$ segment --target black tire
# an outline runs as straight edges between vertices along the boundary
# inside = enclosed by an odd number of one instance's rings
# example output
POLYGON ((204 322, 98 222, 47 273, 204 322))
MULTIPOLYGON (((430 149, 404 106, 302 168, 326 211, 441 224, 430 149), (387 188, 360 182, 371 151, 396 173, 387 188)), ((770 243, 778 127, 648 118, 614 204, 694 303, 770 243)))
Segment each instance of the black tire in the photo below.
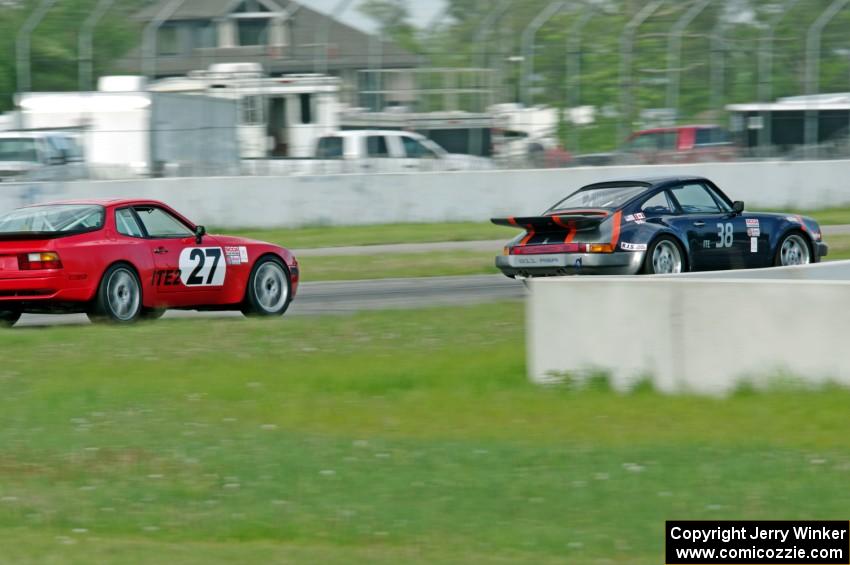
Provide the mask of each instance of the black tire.
POLYGON ((138 320, 142 312, 142 291, 138 276, 133 268, 127 264, 119 263, 110 267, 104 274, 99 285, 97 292, 88 312, 88 317, 92 322, 101 323, 130 324, 138 320))
POLYGON ((9 328, 13 326, 19 320, 21 316, 21 312, 13 311, 0 311, 0 328, 9 328))
POLYGON ((809 264, 814 262, 812 246, 805 235, 798 231, 793 231, 783 236, 776 249, 773 262, 774 266, 783 266, 809 264))
POLYGON ((157 308, 143 308, 140 314, 140 318, 144 320, 152 321, 157 320, 162 317, 165 313, 167 309, 157 308))
POLYGON ((254 317, 270 317, 283 315, 291 301, 291 284, 289 271, 283 261, 277 257, 269 255, 262 257, 254 264, 249 277, 244 300, 241 310, 244 315, 254 317))
POLYGON ((646 253, 641 271, 644 274, 669 274, 687 271, 687 260, 683 249, 681 245, 674 237, 663 235, 657 238, 649 245, 646 253), (671 270, 664 270, 660 268, 662 266, 655 259, 656 251, 660 249, 670 253, 672 261, 671 270), (674 264, 678 260, 678 267, 674 264))

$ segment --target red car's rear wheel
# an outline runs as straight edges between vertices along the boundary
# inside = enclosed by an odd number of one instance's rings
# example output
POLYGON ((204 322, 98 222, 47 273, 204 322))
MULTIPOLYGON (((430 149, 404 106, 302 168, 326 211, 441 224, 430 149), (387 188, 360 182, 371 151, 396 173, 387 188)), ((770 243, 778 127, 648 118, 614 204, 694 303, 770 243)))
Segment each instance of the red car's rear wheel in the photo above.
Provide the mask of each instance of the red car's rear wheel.
POLYGON ((21 313, 14 311, 6 311, 0 310, 0 328, 4 327, 8 328, 13 326, 21 317, 21 313))
POLYGON ((117 264, 110 267, 103 276, 91 309, 88 314, 90 319, 95 322, 131 323, 137 320, 141 314, 142 306, 141 288, 138 277, 135 272, 128 264, 117 264))

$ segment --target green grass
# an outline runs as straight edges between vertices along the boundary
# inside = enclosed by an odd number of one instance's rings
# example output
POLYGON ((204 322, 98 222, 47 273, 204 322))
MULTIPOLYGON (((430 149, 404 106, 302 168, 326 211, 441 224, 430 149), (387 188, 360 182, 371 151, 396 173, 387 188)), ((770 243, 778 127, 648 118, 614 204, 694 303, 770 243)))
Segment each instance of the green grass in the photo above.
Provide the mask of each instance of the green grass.
POLYGON ((837 260, 850 259, 850 234, 844 235, 831 235, 825 236, 824 241, 829 245, 829 253, 825 260, 837 260))
POLYGON ((404 243, 418 243, 501 239, 508 240, 517 234, 516 229, 497 226, 487 222, 475 223, 462 223, 416 224, 398 224, 334 227, 330 226, 290 229, 239 230, 211 230, 215 233, 227 233, 275 243, 293 249, 404 243))
POLYGON ((838 207, 813 210, 796 209, 790 208, 766 209, 762 211, 766 211, 786 214, 799 214, 810 217, 817 221, 820 225, 839 225, 850 224, 850 207, 838 207))
POLYGON ((20 563, 601 563, 661 563, 664 519, 803 519, 845 515, 850 503, 850 436, 845 432, 849 391, 741 393, 729 399, 666 397, 644 390, 621 397, 598 385, 580 389, 534 387, 525 380, 523 310, 520 302, 466 308, 367 313, 351 316, 254 321, 224 319, 163 321, 128 328, 80 327, 4 331, 0 394, 0 561, 20 563))
MULTIPOLYGON (((398 224, 355 226, 328 226, 288 229, 264 229, 210 230, 216 233, 226 233, 275 243, 294 249, 403 243, 418 243, 504 239, 509 240, 518 232, 514 229, 496 226, 486 222, 477 223, 467 222, 462 223, 410 224, 398 224)), ((823 225, 840 224, 850 224, 850 208, 836 208, 827 210, 805 211, 782 210, 783 212, 804 214, 812 217, 823 225)))
POLYGON ((844 207, 842 208, 836 208, 811 211, 803 211, 798 213, 811 217, 817 221, 822 225, 835 225, 850 224, 850 207, 844 207))
POLYGON ((486 274, 498 274, 495 264, 495 252, 457 251, 440 252, 364 255, 353 256, 303 257, 299 259, 302 281, 322 281, 414 277, 486 274))
MULTIPOLYGON (((215 233, 225 233, 267 241, 295 249, 404 243, 419 243, 488 240, 500 239, 509 240, 518 233, 515 229, 498 226, 485 222, 475 223, 460 223, 414 224, 398 224, 355 226, 328 226, 288 229, 264 229, 210 230, 215 233)), ((812 217, 823 225, 838 224, 850 224, 850 208, 837 208, 815 211, 798 211, 782 210, 791 213, 801 213, 812 217)))

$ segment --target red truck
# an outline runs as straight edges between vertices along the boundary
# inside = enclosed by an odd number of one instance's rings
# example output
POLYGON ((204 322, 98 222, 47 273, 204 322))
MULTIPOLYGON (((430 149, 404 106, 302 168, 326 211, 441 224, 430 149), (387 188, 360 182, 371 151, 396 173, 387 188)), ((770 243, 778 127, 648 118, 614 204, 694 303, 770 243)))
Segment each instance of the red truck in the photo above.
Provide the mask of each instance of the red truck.
POLYGON ((679 126, 656 128, 643 130, 633 133, 622 147, 620 151, 636 162, 642 164, 669 163, 683 163, 717 161, 728 161, 736 159, 737 151, 726 130, 716 125, 685 125, 679 126))

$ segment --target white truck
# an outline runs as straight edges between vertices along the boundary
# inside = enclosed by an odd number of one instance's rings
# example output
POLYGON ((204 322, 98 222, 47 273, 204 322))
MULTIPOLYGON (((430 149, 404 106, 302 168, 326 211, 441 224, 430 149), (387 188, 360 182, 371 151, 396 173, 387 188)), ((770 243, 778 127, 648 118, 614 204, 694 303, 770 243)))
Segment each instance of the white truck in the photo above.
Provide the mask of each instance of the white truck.
POLYGON ((318 139, 310 172, 318 174, 347 173, 365 173, 482 170, 493 169, 492 162, 486 158, 462 154, 452 154, 447 152, 438 144, 417 133, 394 130, 366 130, 346 130, 323 136, 318 139))
POLYGON ((0 131, 0 182, 74 180, 85 178, 86 170, 82 152, 76 135, 68 132, 32 131, 0 131))
MULTIPOLYGON (((187 76, 166 78, 150 83, 147 88, 153 92, 203 95, 235 101, 238 109, 238 136, 241 159, 310 158, 317 138, 338 128, 340 78, 318 74, 294 74, 272 77, 266 75, 259 63, 217 63, 204 70, 191 71, 187 76)), ((252 165, 262 169, 263 163, 252 165)))

